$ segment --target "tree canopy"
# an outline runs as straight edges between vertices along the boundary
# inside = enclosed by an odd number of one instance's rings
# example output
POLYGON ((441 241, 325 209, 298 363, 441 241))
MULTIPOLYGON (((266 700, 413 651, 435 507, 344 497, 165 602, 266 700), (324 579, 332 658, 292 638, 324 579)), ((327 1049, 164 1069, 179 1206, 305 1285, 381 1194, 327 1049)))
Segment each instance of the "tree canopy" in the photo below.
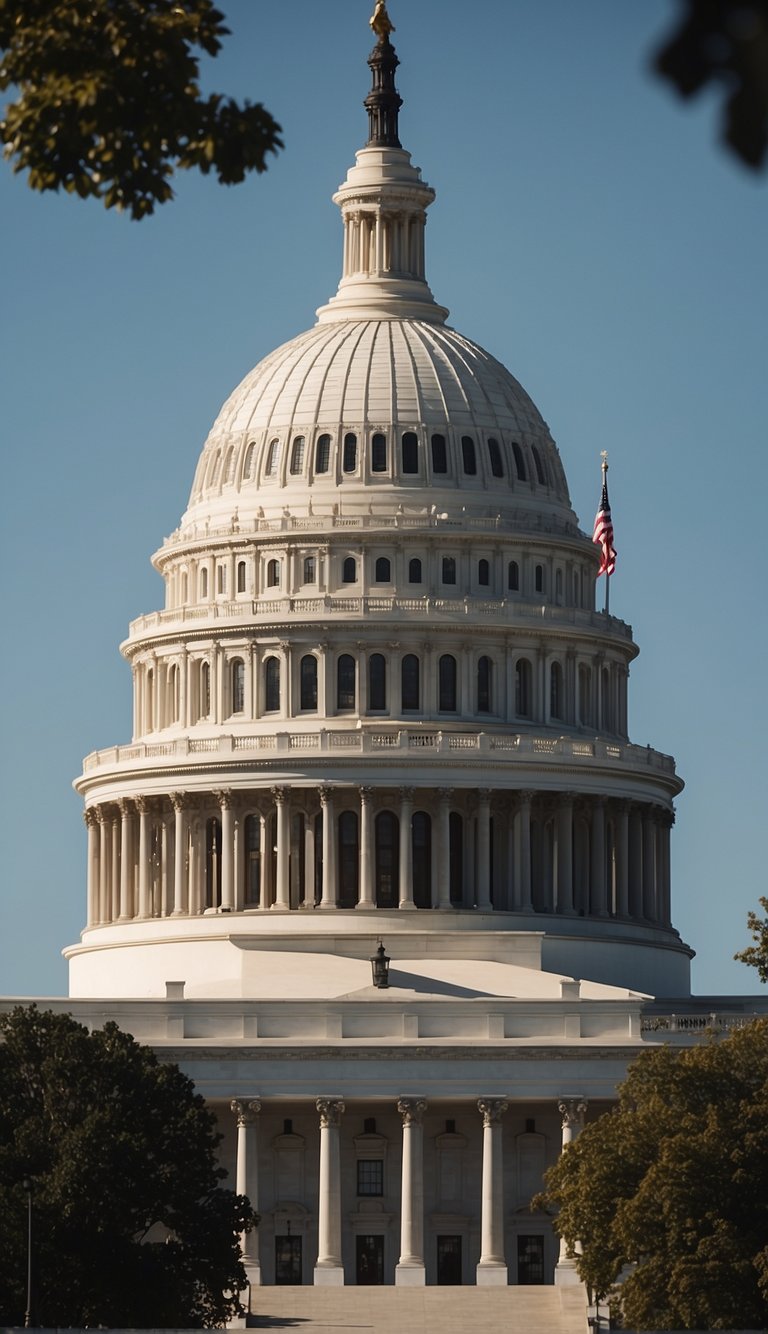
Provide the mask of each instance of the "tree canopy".
POLYGON ((239 1256, 239 1235, 256 1221, 248 1201, 219 1186, 225 1173, 217 1166, 215 1118, 177 1067, 165 1064, 112 1023, 91 1034, 69 1016, 17 1007, 0 1021, 0 1326, 22 1325, 26 1305, 27 1179, 31 1182, 33 1211, 33 1324, 51 1327, 218 1327, 239 1310, 238 1297, 246 1278, 239 1256))
POLYGON ((737 953, 735 959, 756 968, 761 982, 768 983, 768 897, 761 896, 759 902, 766 915, 762 918, 755 912, 749 911, 747 919, 747 926, 753 937, 754 944, 737 953))
POLYGON ((631 1067, 615 1108, 587 1126, 546 1175, 546 1189, 536 1203, 558 1211, 555 1226, 577 1257, 577 1268, 584 1282, 600 1299, 609 1295, 625 1267, 631 1267, 616 1296, 627 1325, 641 1329, 699 1329, 765 1328, 768 1321, 768 1019, 759 1019, 721 1039, 688 1049, 665 1047, 645 1051, 631 1067))
POLYGON ((0 124, 0 138, 15 170, 27 172, 29 185, 39 191, 61 189, 102 199, 106 207, 126 210, 138 220, 174 195, 169 181, 175 169, 213 170, 222 184, 241 182, 248 171, 264 172, 268 155, 281 148, 280 127, 263 106, 212 94, 203 98, 198 83, 199 51, 215 57, 228 30, 211 0, 0 0, 0 90, 14 85, 18 95, 9 105, 0 124))

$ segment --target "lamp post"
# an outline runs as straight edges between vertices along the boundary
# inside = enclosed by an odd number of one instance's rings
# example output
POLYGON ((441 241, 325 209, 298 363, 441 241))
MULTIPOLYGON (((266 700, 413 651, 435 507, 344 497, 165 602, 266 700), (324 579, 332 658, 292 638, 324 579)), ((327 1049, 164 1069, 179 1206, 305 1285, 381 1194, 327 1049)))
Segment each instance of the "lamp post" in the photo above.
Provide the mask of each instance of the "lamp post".
POLYGON ((373 986, 377 988, 388 988, 389 984, 389 970, 390 960, 385 951, 384 945, 380 942, 377 950, 374 956, 371 956, 370 961, 372 969, 372 978, 373 986))
POLYGON ((32 1308, 32 1180, 26 1176, 22 1182, 22 1187, 27 1195, 27 1226, 27 1284, 26 1307, 24 1322, 25 1328, 30 1328, 32 1324, 31 1312, 32 1308))

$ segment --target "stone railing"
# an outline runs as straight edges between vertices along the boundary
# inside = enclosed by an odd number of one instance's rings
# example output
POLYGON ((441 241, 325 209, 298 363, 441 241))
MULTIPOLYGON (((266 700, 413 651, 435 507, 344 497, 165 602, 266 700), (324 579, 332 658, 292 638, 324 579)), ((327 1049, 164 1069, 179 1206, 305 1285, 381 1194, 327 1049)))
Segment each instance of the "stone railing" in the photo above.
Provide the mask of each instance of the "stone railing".
POLYGON ((255 600, 247 598, 167 609, 146 614, 132 621, 129 627, 129 643, 152 632, 207 622, 230 624, 240 622, 245 625, 315 617, 325 620, 330 617, 412 616, 427 619, 447 617, 471 623, 472 619, 495 620, 504 625, 517 622, 526 625, 572 626, 577 629, 598 631, 632 641, 632 627, 618 618, 588 609, 544 604, 511 598, 495 599, 474 597, 456 598, 423 597, 322 595, 311 597, 268 596, 255 600))
POLYGON ((178 760, 199 755, 236 756, 239 761, 246 755, 304 753, 332 755, 341 751, 369 755, 388 753, 449 754, 461 751, 464 760, 531 763, 561 762, 583 764, 617 763, 671 775, 675 773, 674 759, 648 747, 594 740, 575 740, 567 737, 545 738, 521 734, 435 730, 394 729, 324 730, 313 732, 278 731, 255 734, 224 734, 212 737, 189 737, 112 747, 90 754, 84 762, 84 772, 158 759, 178 760))
POLYGON ((682 1035, 703 1034, 707 1032, 725 1033, 740 1029, 749 1024, 757 1015, 734 1014, 711 1012, 659 1015, 644 1015, 641 1019, 641 1032, 645 1035, 682 1035))

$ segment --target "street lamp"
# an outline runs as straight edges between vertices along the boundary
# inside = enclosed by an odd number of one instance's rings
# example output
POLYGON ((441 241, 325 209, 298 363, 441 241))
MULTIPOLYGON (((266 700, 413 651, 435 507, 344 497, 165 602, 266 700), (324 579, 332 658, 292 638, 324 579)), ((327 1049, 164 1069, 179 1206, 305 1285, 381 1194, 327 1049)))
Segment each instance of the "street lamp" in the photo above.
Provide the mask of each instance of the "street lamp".
POLYGON ((28 1212, 27 1245, 27 1285, 26 1308, 24 1322, 25 1328, 30 1328, 32 1324, 31 1312, 32 1306, 32 1180, 26 1176, 22 1182, 22 1187, 27 1195, 28 1212))
POLYGON ((372 969, 372 980, 374 987, 381 988, 389 988, 389 971, 390 959, 386 954, 383 944, 380 942, 377 950, 374 956, 371 956, 370 961, 372 969))

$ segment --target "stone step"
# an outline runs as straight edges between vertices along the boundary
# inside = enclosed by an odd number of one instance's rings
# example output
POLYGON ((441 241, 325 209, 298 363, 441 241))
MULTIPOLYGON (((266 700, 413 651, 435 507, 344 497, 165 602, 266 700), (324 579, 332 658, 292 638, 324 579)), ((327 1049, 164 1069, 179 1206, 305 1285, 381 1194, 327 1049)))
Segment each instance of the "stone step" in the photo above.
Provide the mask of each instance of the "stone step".
POLYGON ((563 1288, 511 1286, 503 1288, 453 1287, 400 1288, 396 1287, 285 1287, 254 1287, 251 1291, 251 1313, 247 1319, 248 1328, 295 1334, 411 1334, 521 1334, 588 1334, 586 1293, 582 1287, 563 1288))

